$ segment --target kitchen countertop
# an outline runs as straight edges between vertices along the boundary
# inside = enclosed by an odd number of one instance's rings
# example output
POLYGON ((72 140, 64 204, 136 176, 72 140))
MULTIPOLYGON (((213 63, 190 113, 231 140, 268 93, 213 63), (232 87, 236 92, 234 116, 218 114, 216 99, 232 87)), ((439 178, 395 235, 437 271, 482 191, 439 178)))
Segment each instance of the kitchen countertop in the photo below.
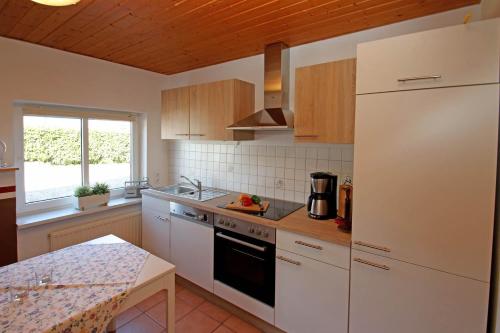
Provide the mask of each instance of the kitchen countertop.
POLYGON ((143 190, 141 194, 147 195, 197 208, 207 210, 219 214, 234 218, 267 226, 273 227, 277 229, 293 232, 321 240, 348 247, 351 245, 351 234, 342 231, 337 228, 337 224, 332 220, 315 220, 308 217, 306 207, 303 207, 278 221, 274 221, 253 215, 227 209, 216 207, 219 205, 231 202, 237 200, 239 193, 228 191, 228 195, 203 202, 180 197, 155 190, 143 190))

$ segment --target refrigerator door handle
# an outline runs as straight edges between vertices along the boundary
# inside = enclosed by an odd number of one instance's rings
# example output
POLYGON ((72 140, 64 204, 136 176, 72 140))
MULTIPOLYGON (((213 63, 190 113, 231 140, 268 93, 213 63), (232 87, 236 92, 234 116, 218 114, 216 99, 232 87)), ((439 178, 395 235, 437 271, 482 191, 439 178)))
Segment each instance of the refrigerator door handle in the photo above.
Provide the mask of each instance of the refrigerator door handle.
POLYGON ((440 79, 443 77, 440 75, 428 75, 426 76, 408 77, 404 78, 400 78, 396 81, 400 82, 404 82, 402 83, 409 81, 426 80, 433 79, 435 80, 440 79))
POLYGON ((386 265, 380 264, 375 263, 370 261, 359 258, 353 258, 353 261, 363 264, 371 266, 377 268, 385 270, 390 270, 390 267, 386 265))
POLYGON ((388 248, 383 246, 380 246, 364 242, 360 241, 354 241, 354 244, 357 245, 366 247, 382 251, 386 252, 390 252, 392 251, 388 248))

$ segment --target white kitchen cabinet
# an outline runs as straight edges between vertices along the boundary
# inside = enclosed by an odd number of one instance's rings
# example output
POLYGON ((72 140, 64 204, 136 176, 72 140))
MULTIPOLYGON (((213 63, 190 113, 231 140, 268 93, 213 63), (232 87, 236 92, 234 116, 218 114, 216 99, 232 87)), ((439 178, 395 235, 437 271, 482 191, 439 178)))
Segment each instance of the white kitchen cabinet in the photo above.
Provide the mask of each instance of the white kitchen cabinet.
POLYGON ((357 101, 354 164, 354 175, 356 190, 356 200, 353 211, 353 247, 361 250, 487 282, 489 281, 492 251, 498 140, 499 96, 499 84, 419 90, 357 96, 357 101))
POLYGON ((147 251, 167 261, 170 261, 170 223, 169 202, 167 201, 147 196, 143 196, 142 209, 142 247, 147 251))
POLYGON ((357 250, 352 251, 350 306, 350 333, 456 333, 475 333, 486 332, 489 290, 489 284, 482 282, 395 260, 357 250), (359 259, 378 265, 383 265, 381 268, 358 262, 359 259))
MULTIPOLYGON (((301 333, 305 332, 312 333, 347 333, 348 327, 349 279, 349 271, 344 269, 286 251, 276 249, 276 288, 275 311, 275 326, 289 333, 301 333)), ((367 330, 363 333, 374 331, 367 330)))
POLYGON ((357 94, 427 88, 490 83, 498 82, 499 78, 500 34, 500 19, 494 19, 411 34, 359 44, 357 50, 357 94), (397 80, 408 78, 420 78, 434 75, 441 76, 436 79, 418 79, 401 82, 397 80))
POLYGON ((214 232, 213 227, 190 221, 175 216, 171 216, 171 262, 176 265, 176 273, 186 279, 211 292, 214 292, 214 275, 213 271, 214 261, 214 232))
POLYGON ((281 230, 276 230, 276 247, 280 249, 294 253, 346 269, 349 269, 350 265, 350 247, 340 245, 295 233, 281 230))

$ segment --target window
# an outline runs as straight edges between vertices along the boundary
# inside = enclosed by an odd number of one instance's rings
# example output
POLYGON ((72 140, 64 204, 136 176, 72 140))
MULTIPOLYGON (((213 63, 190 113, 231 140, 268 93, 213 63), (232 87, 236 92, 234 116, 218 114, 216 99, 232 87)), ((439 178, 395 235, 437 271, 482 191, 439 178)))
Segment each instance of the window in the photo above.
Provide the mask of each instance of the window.
POLYGON ((31 210, 27 205, 39 208, 69 204, 69 200, 73 193, 75 188, 81 185, 92 185, 98 182, 104 182, 108 184, 115 194, 124 188, 124 182, 133 179, 137 169, 134 164, 137 160, 134 156, 135 117, 128 115, 111 115, 107 118, 101 114, 95 112, 86 114, 82 112, 43 111, 26 109, 22 117, 23 176, 22 183, 24 191, 20 195, 27 210, 31 210))
POLYGON ((97 120, 93 119, 88 121, 89 145, 89 182, 92 184, 98 182, 105 182, 112 188, 119 188, 124 186, 124 182, 131 179, 131 144, 132 130, 130 121, 102 120, 97 120))
POLYGON ((69 196, 73 193, 74 188, 82 184, 82 154, 82 142, 81 119, 31 116, 24 116, 24 166, 25 202, 28 203, 69 196))

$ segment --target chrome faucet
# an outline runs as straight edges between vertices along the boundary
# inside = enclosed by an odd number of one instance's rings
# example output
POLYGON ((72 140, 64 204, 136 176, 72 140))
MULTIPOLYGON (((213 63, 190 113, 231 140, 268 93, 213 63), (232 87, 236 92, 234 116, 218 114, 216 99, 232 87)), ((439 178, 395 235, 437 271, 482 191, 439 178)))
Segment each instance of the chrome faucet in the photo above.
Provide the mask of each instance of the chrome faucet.
POLYGON ((196 184, 190 179, 188 177, 181 175, 180 178, 182 178, 186 180, 191 184, 196 187, 199 194, 201 197, 202 187, 202 182, 200 180, 196 179, 193 180, 196 181, 196 184))

